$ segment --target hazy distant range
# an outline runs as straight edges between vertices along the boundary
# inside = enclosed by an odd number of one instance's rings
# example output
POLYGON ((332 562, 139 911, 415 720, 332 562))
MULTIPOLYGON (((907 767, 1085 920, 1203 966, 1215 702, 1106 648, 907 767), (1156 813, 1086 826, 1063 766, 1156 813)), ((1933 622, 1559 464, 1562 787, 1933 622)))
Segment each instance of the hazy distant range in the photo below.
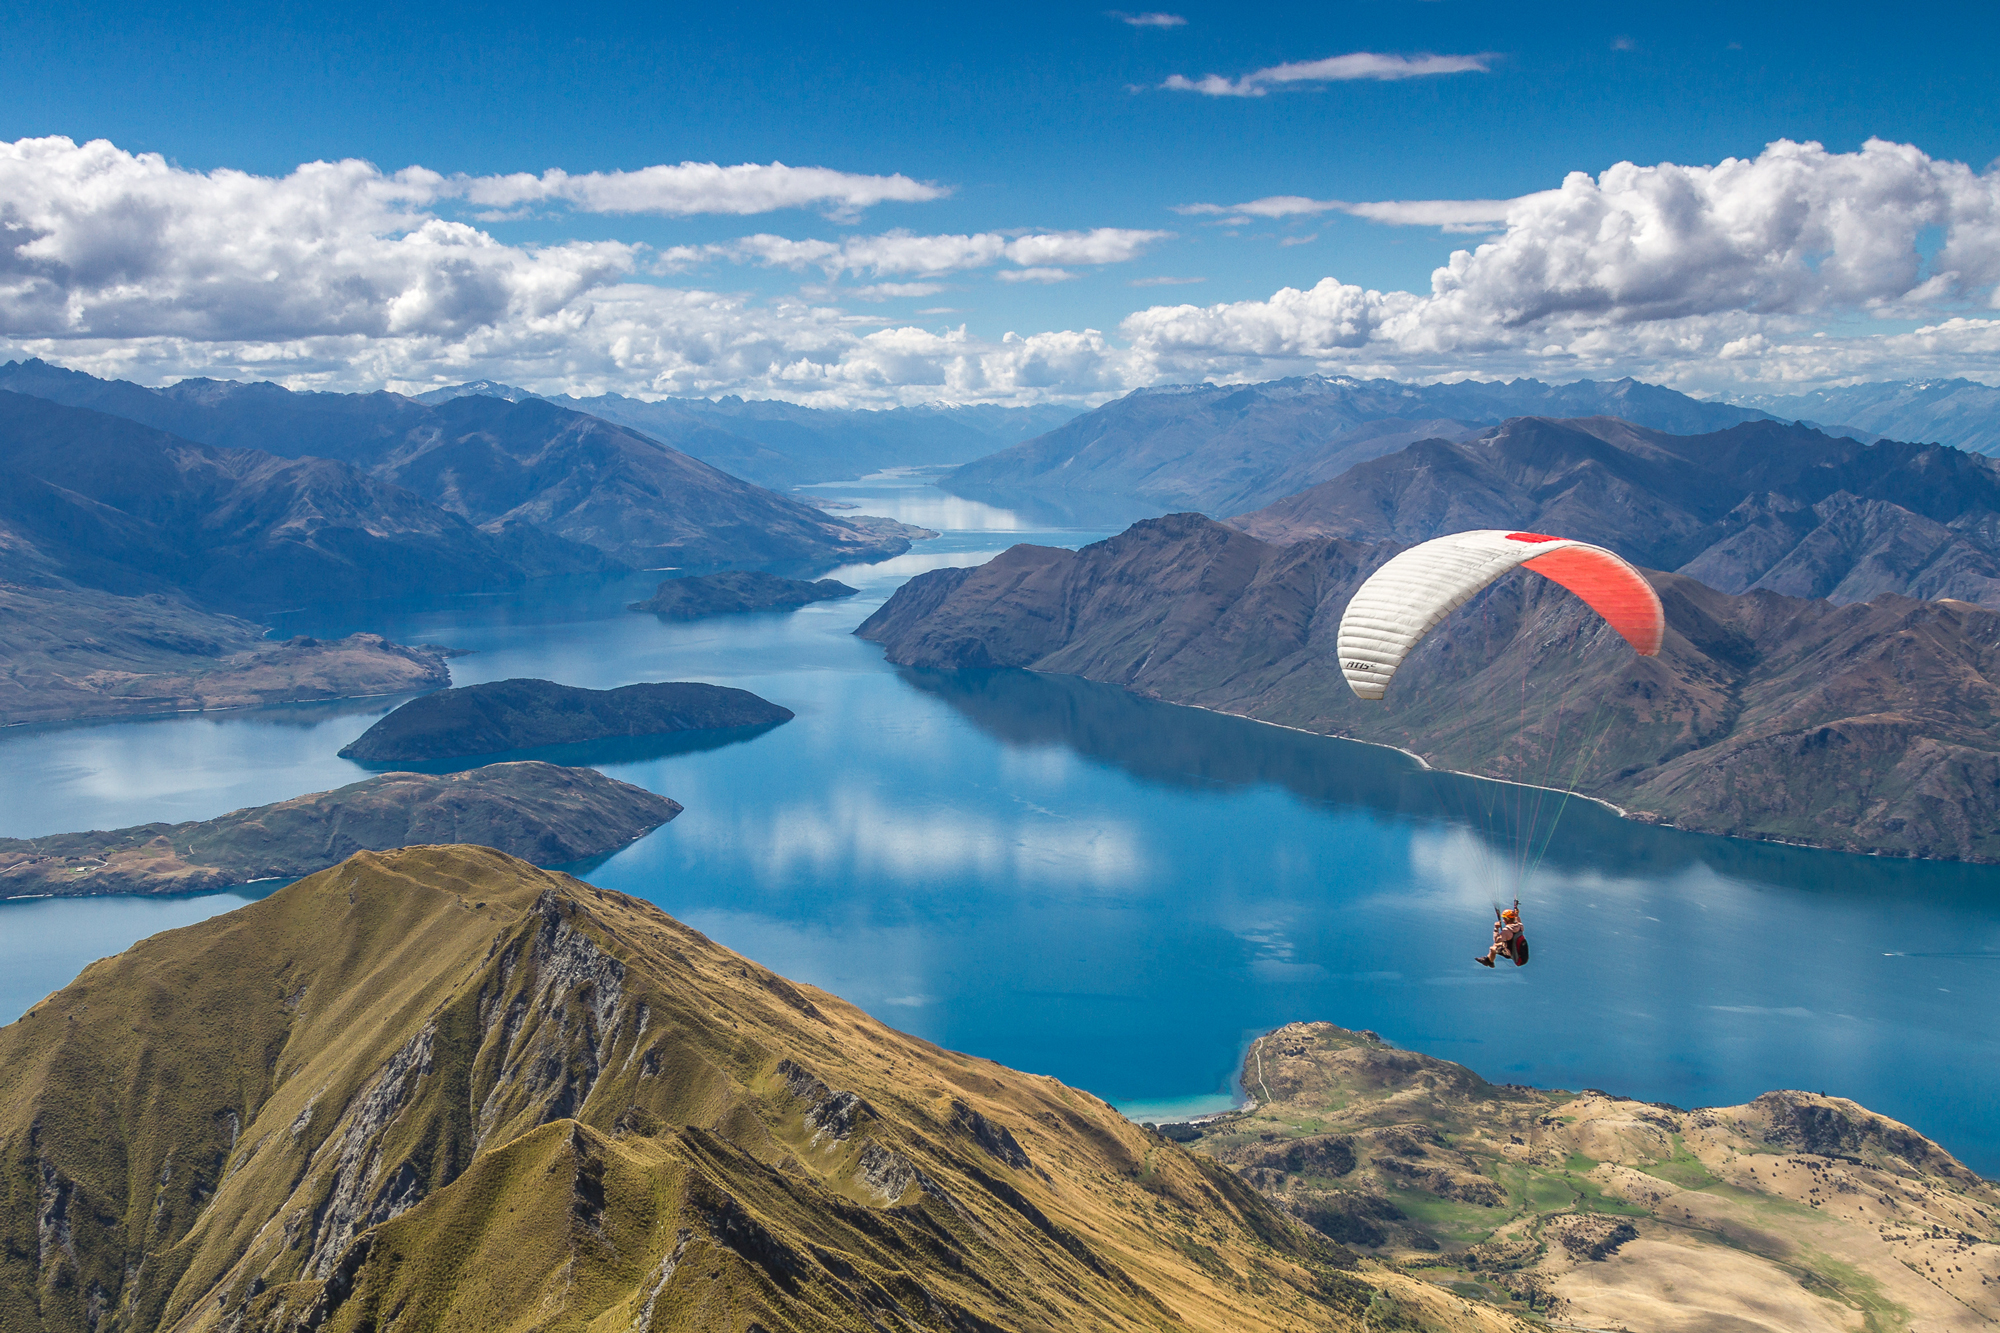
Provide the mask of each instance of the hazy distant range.
POLYGON ((1793 398, 1768 397, 1736 403, 1700 400, 1670 389, 1629 379, 1553 385, 1529 379, 1422 385, 1315 375, 1249 385, 1180 385, 1137 390, 1031 439, 953 469, 939 483, 953 493, 1002 505, 1036 507, 1076 521, 1113 524, 1164 512, 1193 511, 1216 517, 1245 514, 1340 476, 1348 469, 1426 439, 1469 441, 1517 417, 1610 418, 1677 435, 1700 435, 1756 420, 1802 421, 1834 437, 1940 443, 1979 453, 2000 452, 2000 390, 1963 380, 1869 385, 1793 398))
POLYGON ((494 396, 516 401, 540 398, 644 433, 731 474, 772 488, 845 480, 889 468, 964 464, 1049 431, 1082 413, 1081 407, 1052 404, 1017 407, 935 404, 879 410, 822 410, 776 401, 739 398, 642 400, 614 394, 585 397, 540 394, 490 381, 479 381, 418 394, 415 400, 432 405, 467 396, 494 396))

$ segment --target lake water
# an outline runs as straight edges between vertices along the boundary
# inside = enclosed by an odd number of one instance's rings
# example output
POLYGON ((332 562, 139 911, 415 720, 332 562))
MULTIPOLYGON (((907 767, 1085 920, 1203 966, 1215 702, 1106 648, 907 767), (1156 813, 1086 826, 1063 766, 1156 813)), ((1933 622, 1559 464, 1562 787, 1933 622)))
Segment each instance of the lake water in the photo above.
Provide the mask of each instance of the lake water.
MULTIPOLYGON (((1779 1086, 1842 1094, 1917 1126, 1990 1175, 2000 1163, 2000 870, 1847 856, 1664 832, 1575 801, 1519 890, 1536 955, 1528 968, 1477 969, 1495 897, 1514 895, 1517 817, 1539 805, 1545 835, 1552 805, 1514 790, 1427 773, 1398 753, 1138 700, 1115 689, 1026 673, 900 672, 849 631, 914 572, 982 561, 1018 539, 1073 546, 1104 533, 1024 531, 1019 516, 942 495, 906 477, 819 490, 947 533, 886 564, 835 571, 862 595, 797 611, 669 626, 621 607, 651 590, 651 577, 460 601, 441 609, 326 609, 287 616, 283 632, 342 633, 356 627, 474 650, 452 664, 458 683, 527 675, 601 688, 638 680, 698 679, 748 688, 796 711, 795 722, 720 748, 604 751, 571 756, 684 802, 686 814, 583 874, 594 882, 641 896, 778 971, 838 992, 898 1028, 1090 1089, 1136 1115, 1182 1114, 1227 1106, 1240 1057, 1254 1034, 1293 1019, 1325 1019, 1469 1065, 1492 1079, 1613 1092, 1683 1105, 1734 1103, 1779 1086)), ((387 700, 0 732, 0 834, 204 817, 365 777, 334 753, 388 709, 387 700)), ((92 958, 243 901, 216 895, 184 900, 34 900, 0 904, 0 1011, 10 1020, 92 958)))

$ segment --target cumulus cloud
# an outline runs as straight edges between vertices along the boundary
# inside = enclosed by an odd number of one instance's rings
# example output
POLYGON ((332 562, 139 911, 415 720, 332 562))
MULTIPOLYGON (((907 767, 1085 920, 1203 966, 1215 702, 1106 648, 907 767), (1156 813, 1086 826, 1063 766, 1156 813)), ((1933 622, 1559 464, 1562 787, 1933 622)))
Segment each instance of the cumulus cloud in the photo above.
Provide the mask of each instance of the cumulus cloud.
POLYGON ((79 145, 59 137, 0 144, 0 326, 16 336, 259 338, 344 335, 460 334, 497 323, 548 317, 583 293, 632 271, 636 248, 615 242, 579 242, 533 249, 503 245, 471 226, 430 216, 419 206, 437 195, 439 177, 416 169, 387 176, 364 162, 311 163, 280 179, 228 170, 200 174, 171 167, 157 154, 130 155, 103 141, 79 145))
POLYGON ((1164 89, 1195 92, 1217 97, 1261 97, 1278 87, 1353 81, 1391 81, 1450 74, 1489 71, 1493 55, 1444 55, 1422 54, 1408 57, 1362 51, 1318 60, 1287 63, 1260 69, 1233 80, 1213 73, 1195 81, 1176 73, 1159 85, 1164 89))
POLYGON ((1348 204, 1286 196, 1236 206, 1237 215, 1283 217, 1342 211, 1400 225, 1501 225, 1500 233, 1454 253, 1422 291, 1375 290, 1329 277, 1254 300, 1154 306, 1128 315, 1113 339, 1092 328, 996 336, 895 326, 850 304, 933 294, 947 275, 982 269, 1027 283, 1144 255, 1169 233, 1132 229, 920 235, 903 231, 822 241, 761 234, 724 245, 653 249, 614 241, 514 245, 437 212, 445 178, 417 169, 389 174, 359 162, 309 164, 283 177, 178 170, 159 157, 45 138, 0 148, 0 350, 154 384, 195 374, 272 379, 298 387, 414 389, 486 376, 551 391, 676 395, 733 392, 828 404, 1101 398, 1162 380, 1259 379, 1305 371, 1428 378, 1524 374, 1553 378, 1629 373, 1694 389, 1955 374, 1990 380, 2000 355, 2000 172, 1932 158, 1913 147, 1873 140, 1852 153, 1781 140, 1755 157, 1704 166, 1621 164, 1518 199, 1348 204), (720 260, 810 272, 826 284, 773 300, 664 284, 658 275, 720 260))
POLYGON ((995 275, 997 280, 1010 283, 1027 282, 1047 284, 1071 280, 1078 275, 1057 267, 1030 267, 1025 269, 1011 270, 1003 270, 995 275))
MULTIPOLYGON (((1588 368, 1621 362, 1684 367, 1695 359, 1768 358, 1778 346, 1794 347, 1809 323, 1848 314, 1907 317, 1946 313, 1953 304, 1992 308, 2000 275, 2000 175, 1929 157, 1913 147, 1871 139, 1858 153, 1832 153, 1815 143, 1774 142, 1759 157, 1703 167, 1620 164, 1595 177, 1575 172, 1559 188, 1505 202, 1503 234, 1471 250, 1459 250, 1433 276, 1428 294, 1367 290, 1329 278, 1306 290, 1286 288, 1267 300, 1141 310, 1121 326, 1137 354, 1165 369, 1193 363, 1342 362, 1464 368, 1468 357, 1588 368), (1943 245, 1926 257, 1918 242, 1934 228, 1943 245)), ((1443 200, 1383 207, 1387 220, 1435 223, 1488 216, 1484 200, 1455 215, 1443 200)), ((1968 347, 1987 335, 1972 322, 1936 325, 1932 346, 1968 347)))
POLYGON ((1130 26, 1142 28, 1171 28, 1185 26, 1187 22, 1186 18, 1175 14, 1160 12, 1129 13, 1118 11, 1110 11, 1109 16, 1130 26))

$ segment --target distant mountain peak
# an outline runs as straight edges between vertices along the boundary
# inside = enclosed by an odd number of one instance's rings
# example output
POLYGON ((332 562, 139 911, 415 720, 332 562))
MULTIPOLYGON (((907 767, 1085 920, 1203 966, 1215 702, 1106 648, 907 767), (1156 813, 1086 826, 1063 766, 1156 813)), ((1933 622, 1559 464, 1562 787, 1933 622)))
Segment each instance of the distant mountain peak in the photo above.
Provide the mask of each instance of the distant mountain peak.
POLYGON ((543 396, 521 388, 494 381, 482 379, 451 386, 447 386, 414 395, 406 395, 421 403, 434 406, 463 397, 493 397, 515 402, 542 398, 543 396))

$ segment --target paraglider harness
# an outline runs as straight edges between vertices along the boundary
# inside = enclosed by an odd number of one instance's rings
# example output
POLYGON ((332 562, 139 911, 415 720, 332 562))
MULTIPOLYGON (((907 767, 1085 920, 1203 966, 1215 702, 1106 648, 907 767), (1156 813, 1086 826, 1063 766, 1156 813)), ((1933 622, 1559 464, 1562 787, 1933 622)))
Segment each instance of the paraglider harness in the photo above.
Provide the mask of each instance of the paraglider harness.
POLYGON ((1517 967, 1524 965, 1529 961, 1529 948, 1524 929, 1519 920, 1519 902, 1517 898, 1514 902, 1515 920, 1511 923, 1506 923, 1502 910, 1498 904, 1494 905, 1496 923, 1513 925, 1516 932, 1511 938, 1504 941, 1496 941, 1500 951, 1510 957, 1517 967))

